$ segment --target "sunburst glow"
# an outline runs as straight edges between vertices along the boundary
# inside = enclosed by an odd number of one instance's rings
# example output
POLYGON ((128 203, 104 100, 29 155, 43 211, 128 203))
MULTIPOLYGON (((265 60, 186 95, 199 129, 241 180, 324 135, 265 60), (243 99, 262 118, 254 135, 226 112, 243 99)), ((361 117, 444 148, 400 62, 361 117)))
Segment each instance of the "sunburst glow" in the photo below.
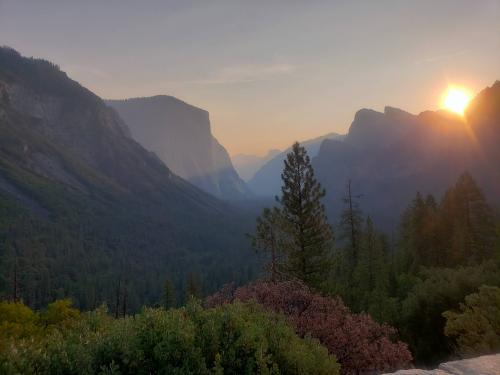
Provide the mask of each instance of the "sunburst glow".
POLYGON ((466 108, 471 98, 470 94, 464 89, 460 88, 452 88, 450 87, 444 96, 443 103, 443 107, 448 110, 452 112, 456 113, 460 115, 463 115, 466 108))

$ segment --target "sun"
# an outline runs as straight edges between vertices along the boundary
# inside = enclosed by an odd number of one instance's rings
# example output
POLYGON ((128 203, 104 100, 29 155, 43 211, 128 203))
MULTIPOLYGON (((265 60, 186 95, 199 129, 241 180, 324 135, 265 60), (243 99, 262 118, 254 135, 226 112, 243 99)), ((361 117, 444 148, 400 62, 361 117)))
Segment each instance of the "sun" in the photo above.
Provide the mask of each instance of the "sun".
POLYGON ((448 110, 462 116, 465 110, 471 99, 471 97, 467 90, 462 88, 450 87, 444 96, 443 103, 443 107, 448 110))

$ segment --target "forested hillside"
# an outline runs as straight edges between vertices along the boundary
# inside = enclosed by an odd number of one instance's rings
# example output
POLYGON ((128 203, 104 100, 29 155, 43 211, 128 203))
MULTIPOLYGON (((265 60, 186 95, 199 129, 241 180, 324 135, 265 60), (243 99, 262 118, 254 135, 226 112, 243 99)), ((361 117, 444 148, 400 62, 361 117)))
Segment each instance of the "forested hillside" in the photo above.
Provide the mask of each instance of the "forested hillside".
POLYGON ((242 254, 246 246, 243 234, 246 230, 245 217, 238 211, 194 187, 174 174, 156 157, 130 138, 123 122, 101 99, 69 78, 54 65, 46 61, 22 57, 13 49, 1 48, 0 53, 0 237, 1 256, 0 291, 1 296, 21 299, 31 306, 41 306, 58 297, 72 296, 80 308, 92 308, 105 301, 126 300, 127 308, 134 310, 145 303, 158 303, 164 283, 169 280, 174 284, 178 299, 183 300, 189 273, 203 291, 214 290, 224 282, 235 279, 246 280, 252 275, 252 260, 242 254))

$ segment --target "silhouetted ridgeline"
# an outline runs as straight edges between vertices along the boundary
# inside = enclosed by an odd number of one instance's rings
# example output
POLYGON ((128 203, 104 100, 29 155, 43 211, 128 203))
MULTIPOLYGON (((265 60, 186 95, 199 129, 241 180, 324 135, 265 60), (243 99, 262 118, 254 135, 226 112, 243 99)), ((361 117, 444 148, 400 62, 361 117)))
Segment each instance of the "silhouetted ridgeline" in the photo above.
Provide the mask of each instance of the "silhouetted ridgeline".
POLYGON ((460 174, 467 170, 477 181, 492 205, 499 207, 500 200, 500 147, 500 82, 496 82, 493 86, 482 91, 469 105, 464 121, 459 117, 444 111, 424 112, 418 115, 413 115, 397 109, 387 107, 383 113, 363 109, 357 113, 345 141, 324 140, 319 152, 313 163, 318 178, 327 191, 326 202, 330 218, 337 218, 343 206, 342 198, 345 194, 348 180, 352 180, 353 193, 360 196, 359 203, 364 212, 372 217, 377 225, 383 226, 386 230, 393 231, 404 208, 417 191, 441 196, 460 174))

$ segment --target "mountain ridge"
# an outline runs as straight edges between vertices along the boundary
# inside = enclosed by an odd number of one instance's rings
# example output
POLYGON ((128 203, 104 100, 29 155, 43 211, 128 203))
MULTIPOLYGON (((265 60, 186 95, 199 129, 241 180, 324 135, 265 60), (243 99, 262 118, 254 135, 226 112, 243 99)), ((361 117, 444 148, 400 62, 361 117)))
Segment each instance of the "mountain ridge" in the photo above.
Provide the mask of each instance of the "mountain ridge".
POLYGON ((114 285, 119 282, 126 286, 131 311, 142 305, 156 303, 166 278, 171 279, 178 291, 184 290, 188 273, 197 269, 206 291, 214 291, 225 282, 251 276, 252 260, 245 256, 244 263, 240 253, 248 247, 244 235, 251 220, 242 211, 206 193, 174 174, 153 154, 129 137, 120 117, 97 96, 70 79, 56 65, 43 60, 23 57, 15 51, 7 48, 0 49, 0 295, 8 295, 14 266, 17 270, 24 300, 30 306, 42 306, 55 298, 71 296, 80 308, 89 308, 114 299, 114 285))
POLYGON ((325 202, 331 218, 337 218, 342 208, 342 199, 345 194, 347 182, 351 180, 354 193, 364 195, 360 200, 360 207, 386 230, 393 230, 403 210, 413 198, 416 191, 441 196, 446 188, 452 185, 461 173, 467 171, 472 174, 493 204, 499 205, 500 189, 500 172, 491 167, 500 162, 500 153, 495 145, 500 141, 500 115, 497 109, 500 102, 500 84, 496 83, 478 94, 471 102, 464 118, 446 111, 424 111, 416 116, 400 110, 396 120, 392 113, 371 111, 355 117, 345 140, 341 142, 325 140, 313 162, 318 179, 327 191, 325 202), (484 111, 485 106, 490 112, 484 111))
POLYGON ((152 97, 132 98, 122 100, 106 100, 107 104, 119 113, 124 120, 131 132, 131 136, 144 147, 153 152, 175 173, 207 192, 223 199, 241 199, 251 194, 245 183, 238 175, 234 168, 226 150, 211 133, 211 126, 208 111, 198 108, 172 96, 164 95, 160 95, 152 97))
MULTIPOLYGON (((289 147, 265 163, 254 175, 248 182, 249 187, 257 195, 264 197, 274 196, 280 193, 281 181, 280 177, 283 167, 286 154, 292 149, 289 147)), ((311 158, 315 156, 319 150, 322 141, 330 138, 339 139, 343 139, 344 135, 334 132, 321 136, 317 137, 301 142, 301 145, 305 147, 308 153, 311 158)))
POLYGON ((232 162, 235 168, 239 174, 245 181, 249 181, 260 168, 267 162, 274 157, 281 153, 281 150, 277 149, 270 149, 264 156, 260 156, 249 154, 236 154, 231 157, 232 162))

